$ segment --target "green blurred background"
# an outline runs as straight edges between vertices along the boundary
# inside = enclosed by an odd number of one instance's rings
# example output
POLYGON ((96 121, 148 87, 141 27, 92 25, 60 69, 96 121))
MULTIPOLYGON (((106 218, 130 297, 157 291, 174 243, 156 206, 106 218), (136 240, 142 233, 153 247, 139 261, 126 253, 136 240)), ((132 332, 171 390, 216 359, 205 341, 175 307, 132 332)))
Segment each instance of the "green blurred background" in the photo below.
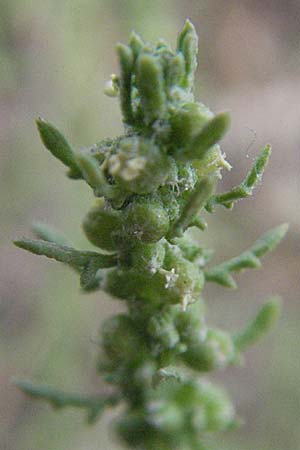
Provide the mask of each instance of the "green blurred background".
POLYGON ((83 392, 102 392, 107 388, 96 375, 94 368, 98 352, 97 335, 101 321, 122 308, 121 304, 100 293, 84 296, 79 291, 77 277, 62 266, 15 249, 11 243, 12 238, 28 234, 33 220, 49 223, 68 234, 77 247, 90 248, 80 229, 80 222, 92 201, 92 195, 83 183, 68 180, 61 165, 41 146, 33 121, 39 113, 62 129, 74 145, 81 147, 120 133, 122 128, 117 100, 103 96, 103 87, 111 72, 118 71, 114 45, 118 41, 126 42, 132 28, 149 40, 162 36, 173 42, 186 17, 190 18, 198 29, 200 46, 196 88, 196 97, 210 106, 213 111, 230 110, 232 118, 232 129, 222 146, 234 169, 223 177, 221 189, 227 189, 242 179, 261 145, 267 142, 273 143, 273 155, 264 179, 255 196, 238 204, 232 213, 220 210, 208 217, 209 231, 197 236, 205 245, 217 248, 214 261, 218 262, 243 250, 265 230, 283 222, 291 223, 290 234, 278 250, 265 259, 262 271, 250 271, 238 277, 240 290, 233 292, 209 285, 206 291, 210 320, 222 327, 234 329, 251 317, 265 298, 277 292, 285 299, 282 318, 276 329, 259 345, 247 353, 245 367, 230 369, 213 377, 226 386, 246 424, 238 430, 218 437, 214 450, 300 450, 300 372, 299 239, 300 211, 299 205, 300 81, 300 0, 188 0, 184 1, 104 0, 0 0, 0 199, 1 203, 0 312, 0 450, 117 450, 119 446, 109 425, 112 416, 109 412, 91 429, 84 424, 82 411, 67 410, 55 413, 45 404, 28 401, 10 382, 15 375, 83 392))

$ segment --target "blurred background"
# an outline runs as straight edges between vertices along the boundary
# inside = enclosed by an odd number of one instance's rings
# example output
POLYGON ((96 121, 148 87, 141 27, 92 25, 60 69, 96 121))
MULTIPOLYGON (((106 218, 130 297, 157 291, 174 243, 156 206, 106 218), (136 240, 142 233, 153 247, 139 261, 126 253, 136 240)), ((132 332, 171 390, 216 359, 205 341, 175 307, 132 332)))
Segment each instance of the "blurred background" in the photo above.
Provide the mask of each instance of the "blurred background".
POLYGON ((13 377, 26 378, 81 392, 102 392, 107 388, 96 375, 94 368, 98 353, 97 332, 104 319, 121 309, 122 305, 102 294, 82 295, 78 288, 78 278, 65 267, 14 248, 10 240, 29 234, 32 221, 44 221, 65 232, 79 249, 90 247, 81 232, 80 223, 93 198, 85 183, 66 179, 62 165, 43 149, 35 128, 34 119, 38 114, 56 124, 77 148, 122 132, 118 101, 103 96, 103 87, 110 74, 118 70, 114 44, 119 41, 127 42, 130 31, 134 29, 148 40, 164 37, 175 44, 177 34, 188 16, 194 23, 199 34, 199 64, 196 83, 196 98, 204 102, 214 111, 230 110, 233 126, 222 147, 233 167, 231 174, 224 174, 220 189, 228 189, 244 177, 260 147, 268 141, 273 144, 273 154, 262 185, 257 188, 254 196, 238 204, 231 213, 219 208, 214 216, 208 216, 209 230, 196 236, 203 244, 217 248, 214 262, 236 255, 252 243, 261 233, 283 222, 290 222, 289 235, 276 251, 264 259, 261 271, 250 271, 238 276, 239 290, 232 292, 217 286, 208 286, 205 293, 211 322, 227 329, 236 329, 248 320, 268 296, 278 293, 284 298, 283 315, 276 329, 257 346, 247 352, 245 367, 227 370, 213 377, 227 388, 245 425, 216 439, 214 450, 300 450, 300 326, 299 282, 300 232, 299 184, 300 158, 300 0, 166 0, 162 1, 128 0, 0 0, 0 200, 1 204, 0 307, 0 450, 119 450, 110 425, 112 414, 108 412, 92 429, 85 425, 82 411, 65 410, 55 414, 47 404, 27 400, 11 383, 13 377))

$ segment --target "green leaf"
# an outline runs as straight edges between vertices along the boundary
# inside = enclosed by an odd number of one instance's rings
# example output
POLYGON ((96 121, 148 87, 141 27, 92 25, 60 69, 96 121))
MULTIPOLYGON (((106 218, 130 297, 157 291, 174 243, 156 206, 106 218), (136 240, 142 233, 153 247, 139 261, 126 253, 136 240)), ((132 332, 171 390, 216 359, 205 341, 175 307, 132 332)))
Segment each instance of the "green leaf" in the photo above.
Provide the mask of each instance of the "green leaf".
POLYGON ((225 134, 229 127, 230 123, 230 117, 228 113, 220 113, 207 122, 196 136, 192 140, 190 144, 182 151, 182 150, 178 154, 178 158, 188 160, 200 159, 204 158, 208 150, 220 141, 225 134))
POLYGON ((119 57, 120 71, 120 98, 121 108, 123 115, 124 122, 128 124, 133 124, 133 115, 131 97, 132 72, 133 68, 133 52, 130 47, 126 46, 122 44, 117 44, 117 52, 119 57))
POLYGON ((266 253, 274 249, 284 237, 288 229, 288 224, 282 224, 266 233, 254 243, 254 245, 240 255, 218 265, 204 273, 206 280, 215 282, 226 287, 236 288, 236 284, 233 278, 230 274, 232 272, 236 272, 241 271, 247 268, 257 268, 261 266, 260 260, 258 259, 266 253))
POLYGON ((197 65, 198 39, 198 37, 195 28, 191 22, 187 20, 181 32, 178 37, 177 50, 183 54, 185 62, 185 77, 182 83, 183 87, 191 89, 193 84, 194 75, 197 65))
POLYGON ((14 241, 14 244, 18 247, 26 250, 32 253, 54 259, 57 261, 65 263, 73 267, 84 267, 92 261, 93 263, 98 269, 112 267, 116 265, 116 255, 106 255, 95 252, 87 251, 79 251, 67 246, 59 245, 55 243, 42 240, 23 239, 14 241))
POLYGON ((265 304, 261 309, 255 318, 249 323, 245 329, 235 334, 233 338, 235 346, 239 351, 243 350, 250 345, 254 344, 258 340, 272 328, 275 324, 280 316, 282 303, 280 297, 275 297, 266 302, 265 304))
POLYGON ((22 392, 33 398, 43 400, 49 402, 54 408, 59 409, 67 407, 72 407, 86 409, 87 413, 87 420, 89 424, 93 424, 106 407, 115 406, 119 400, 116 396, 100 395, 90 396, 64 392, 56 389, 48 385, 37 385, 25 380, 15 380, 14 384, 20 388, 22 392))
POLYGON ((129 44, 133 54, 135 61, 144 45, 144 42, 140 36, 134 31, 132 31, 130 35, 129 44))
POLYGON ((253 165, 247 175, 245 180, 231 190, 225 193, 212 196, 207 203, 206 208, 209 212, 212 212, 215 205, 221 205, 227 208, 231 209, 235 201, 251 196, 256 185, 261 181, 264 170, 268 162, 269 158, 271 154, 271 146, 267 144, 260 152, 253 165))
POLYGON ((182 54, 180 53, 179 53, 171 59, 168 64, 168 69, 166 75, 167 82, 169 87, 172 88, 173 86, 180 85, 184 77, 185 73, 185 62, 182 54))
POLYGON ((81 172, 75 160, 73 151, 71 147, 61 132, 51 124, 39 117, 36 121, 39 133, 43 143, 48 150, 58 159, 65 165, 70 168, 72 173, 72 177, 77 178, 81 178, 81 172))
POLYGON ((165 111, 166 101, 164 87, 163 71, 158 59, 155 56, 145 53, 139 55, 137 62, 137 84, 141 98, 142 108, 146 123, 149 124, 155 120, 161 118, 165 111))
POLYGON ((98 161, 92 156, 84 151, 77 151, 75 156, 77 164, 80 168, 82 174, 87 183, 94 189, 96 196, 110 196, 112 190, 111 186, 107 183, 106 179, 98 161))
POLYGON ((198 216, 194 216, 194 217, 191 221, 189 226, 191 227, 193 226, 203 231, 207 228, 207 222, 205 220, 198 216))
POLYGON ((182 235, 185 230, 190 226, 196 225, 201 229, 205 228, 203 221, 198 221, 196 216, 207 201, 207 200, 211 195, 215 186, 215 179, 211 177, 206 177, 201 180, 197 185, 194 191, 190 195, 180 215, 180 216, 174 224, 168 235, 168 238, 173 238, 182 235))

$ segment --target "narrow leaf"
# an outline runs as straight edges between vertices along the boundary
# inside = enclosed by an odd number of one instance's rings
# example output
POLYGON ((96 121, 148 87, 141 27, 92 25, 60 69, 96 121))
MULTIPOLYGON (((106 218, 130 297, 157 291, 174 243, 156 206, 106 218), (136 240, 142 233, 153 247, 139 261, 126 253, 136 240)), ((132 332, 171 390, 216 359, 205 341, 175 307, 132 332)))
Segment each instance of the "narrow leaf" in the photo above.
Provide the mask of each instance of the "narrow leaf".
POLYGON ((101 168, 98 161, 92 156, 83 151, 76 151, 76 161, 86 182, 93 188, 97 196, 109 196, 111 189, 110 185, 108 184, 101 168))
POLYGON ((185 62, 185 77, 181 85, 186 88, 191 88, 193 84, 194 75, 197 65, 198 39, 198 37, 195 28, 191 22, 187 20, 181 32, 178 37, 178 41, 177 50, 183 54, 185 62))
POLYGON ((104 395, 92 396, 69 393, 64 392, 47 385, 37 385, 25 380, 15 380, 14 384, 20 388, 22 392, 33 398, 43 400, 49 402, 53 407, 58 409, 68 407, 72 407, 85 409, 87 412, 87 420, 89 424, 93 423, 103 411, 105 407, 116 405, 118 401, 117 397, 104 395))
POLYGON ((118 44, 117 51, 119 58, 120 69, 121 73, 120 78, 120 98, 121 108, 123 115, 124 122, 128 124, 133 124, 133 115, 131 97, 132 70, 133 68, 133 54, 132 49, 122 44, 118 44))
POLYGON ((201 180, 198 184, 195 189, 190 195, 178 219, 174 224, 170 232, 168 237, 171 238, 182 235, 183 232, 190 226, 196 224, 202 228, 203 222, 196 221, 196 216, 207 201, 207 200, 211 195, 215 186, 215 179, 211 177, 206 177, 201 180))
POLYGON ((165 110, 166 101, 165 98, 164 83, 163 72, 159 62, 153 55, 142 53, 137 60, 137 85, 140 93, 144 117, 147 124, 149 124, 162 116, 165 110))
POLYGON ((133 53, 134 59, 135 61, 144 45, 144 42, 140 36, 134 31, 132 31, 130 37, 129 44, 132 51, 133 53))
POLYGON ((187 160, 200 159, 205 157, 206 153, 209 149, 220 141, 225 134, 229 127, 230 123, 230 118, 228 113, 220 113, 207 122, 196 136, 192 140, 190 144, 178 155, 179 158, 187 160))
POLYGON ((84 267, 92 261, 98 269, 111 267, 116 264, 116 255, 106 255, 89 251, 79 251, 67 246, 59 245, 55 243, 41 240, 22 239, 13 242, 18 247, 24 249, 32 253, 54 259, 57 261, 68 264, 73 267, 84 267))
POLYGON ((288 224, 282 224, 282 225, 270 230, 255 242, 254 245, 240 255, 220 264, 205 272, 205 277, 207 281, 212 281, 227 287, 236 288, 236 284, 230 274, 232 272, 236 272, 241 271, 247 268, 257 268, 261 266, 259 258, 276 247, 285 235, 288 229, 288 224))
POLYGON ((182 80, 183 80, 185 73, 185 62, 182 54, 180 53, 179 53, 171 59, 168 64, 168 69, 166 74, 167 78, 167 82, 169 87, 172 88, 173 86, 180 85, 182 80))
POLYGON ((81 178, 81 172, 75 161, 73 150, 61 132, 51 124, 39 117, 36 121, 39 133, 43 143, 48 150, 58 159, 65 165, 71 169, 73 177, 81 178))
POLYGON ((251 196, 256 185, 260 182, 265 168, 268 162, 269 158, 271 154, 271 146, 267 144, 260 152, 253 165, 247 175, 245 180, 231 190, 225 193, 212 196, 207 203, 206 208, 209 212, 212 212, 215 205, 221 205, 227 208, 232 208, 235 201, 251 196))
POLYGON ((235 345, 238 350, 243 350, 250 345, 254 344, 258 340, 272 328, 277 321, 280 315, 281 311, 281 300, 278 296, 269 300, 261 309, 255 318, 249 323, 247 327, 234 335, 234 341, 235 345))
POLYGON ((207 227, 207 222, 205 220, 198 216, 194 216, 194 217, 191 221, 189 226, 193 227, 192 226, 196 227, 202 231, 204 231, 207 227))
POLYGON ((225 287, 227 287, 232 289, 236 289, 237 285, 234 279, 229 273, 224 271, 220 271, 220 272, 216 270, 212 274, 211 271, 208 274, 206 271, 205 275, 205 279, 208 281, 213 281, 225 287))
POLYGON ((266 253, 273 250, 277 246, 287 233, 290 224, 285 223, 274 228, 267 232, 262 236, 258 239, 251 249, 256 257, 261 257, 266 253))

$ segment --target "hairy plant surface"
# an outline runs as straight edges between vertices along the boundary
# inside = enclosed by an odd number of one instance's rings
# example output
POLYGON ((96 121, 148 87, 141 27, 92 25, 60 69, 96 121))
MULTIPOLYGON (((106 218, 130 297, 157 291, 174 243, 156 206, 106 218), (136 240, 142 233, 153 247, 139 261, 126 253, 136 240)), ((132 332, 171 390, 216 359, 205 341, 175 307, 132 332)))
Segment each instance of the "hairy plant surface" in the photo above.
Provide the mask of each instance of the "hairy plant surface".
POLYGON ((104 290, 116 299, 126 302, 127 313, 116 315, 104 323, 101 334, 101 351, 97 370, 114 388, 113 394, 93 396, 64 393, 47 386, 38 386, 26 381, 16 382, 22 390, 33 397, 47 400, 57 407, 73 406, 85 409, 90 423, 95 421, 105 408, 122 403, 123 409, 115 424, 118 435, 129 447, 148 450, 204 450, 207 435, 232 428, 238 423, 233 406, 225 393, 204 378, 207 373, 241 362, 241 352, 267 331, 279 315, 280 303, 276 297, 267 301, 255 318, 242 330, 232 334, 206 324, 204 301, 201 295, 206 282, 214 282, 229 288, 237 288, 233 273, 261 266, 260 258, 267 252, 275 248, 287 231, 287 225, 282 225, 266 233, 242 254, 216 266, 209 265, 212 252, 193 242, 187 230, 196 226, 202 233, 207 225, 200 214, 205 210, 212 214, 218 205, 231 209, 235 202, 252 194, 253 188, 260 181, 272 149, 268 145, 262 149, 244 181, 227 193, 216 194, 215 190, 222 171, 231 168, 218 144, 229 127, 228 113, 214 114, 204 105, 194 100, 193 87, 197 50, 197 33, 188 20, 178 37, 176 51, 161 39, 154 45, 145 42, 135 33, 131 34, 129 45, 118 44, 117 49, 121 74, 112 76, 105 90, 107 96, 119 96, 125 130, 123 135, 113 139, 106 139, 90 148, 78 151, 72 148, 61 133, 54 126, 39 117, 37 123, 41 138, 47 149, 67 167, 69 178, 85 180, 98 199, 83 221, 83 228, 87 237, 100 251, 83 251, 72 248, 65 237, 44 225, 36 225, 34 231, 38 240, 22 239, 15 242, 17 246, 39 255, 43 255, 66 264, 79 273, 81 289, 85 291, 104 290))

